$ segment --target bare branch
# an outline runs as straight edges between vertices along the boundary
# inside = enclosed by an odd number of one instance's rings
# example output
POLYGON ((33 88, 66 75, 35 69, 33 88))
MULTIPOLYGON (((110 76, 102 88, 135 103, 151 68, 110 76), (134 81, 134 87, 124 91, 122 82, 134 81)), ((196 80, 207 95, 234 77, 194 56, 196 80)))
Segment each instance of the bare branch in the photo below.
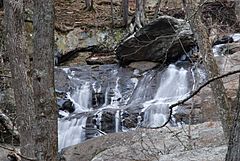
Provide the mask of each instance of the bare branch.
POLYGON ((158 127, 147 127, 151 129, 156 129, 161 128, 167 125, 171 119, 172 113, 172 109, 175 107, 184 103, 190 99, 194 96, 201 91, 201 89, 208 85, 212 82, 219 79, 232 75, 239 73, 240 73, 240 68, 239 70, 231 71, 227 73, 217 76, 216 76, 212 78, 207 81, 197 89, 190 94, 189 96, 182 100, 178 101, 178 102, 171 105, 169 107, 170 112, 168 113, 170 113, 168 119, 162 126, 158 127))

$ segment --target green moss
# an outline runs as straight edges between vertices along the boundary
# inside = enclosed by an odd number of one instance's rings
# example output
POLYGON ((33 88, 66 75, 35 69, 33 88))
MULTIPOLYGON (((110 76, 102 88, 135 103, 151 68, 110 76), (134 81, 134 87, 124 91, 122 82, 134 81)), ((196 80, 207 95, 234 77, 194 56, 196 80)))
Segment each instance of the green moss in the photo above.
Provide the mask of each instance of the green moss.
POLYGON ((117 44, 118 43, 122 40, 124 35, 125 35, 125 33, 121 28, 120 30, 116 30, 115 35, 115 39, 117 44))

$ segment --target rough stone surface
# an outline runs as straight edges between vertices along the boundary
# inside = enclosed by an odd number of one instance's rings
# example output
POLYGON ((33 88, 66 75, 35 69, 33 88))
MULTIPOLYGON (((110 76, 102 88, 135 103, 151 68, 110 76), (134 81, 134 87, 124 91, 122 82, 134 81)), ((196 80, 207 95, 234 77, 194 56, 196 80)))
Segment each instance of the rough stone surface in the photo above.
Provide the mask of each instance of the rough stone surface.
POLYGON ((227 146, 224 145, 222 146, 211 148, 205 148, 194 150, 193 150, 186 152, 181 152, 173 154, 165 155, 161 156, 158 161, 224 161, 225 159, 226 152, 227 150, 227 146))
POLYGON ((116 50, 117 57, 122 64, 128 64, 134 61, 154 61, 163 63, 163 62, 171 60, 172 61, 182 55, 185 51, 189 51, 194 44, 193 34, 190 29, 190 25, 186 21, 172 17, 168 16, 161 16, 160 18, 150 23, 129 37, 123 42, 120 44, 116 50))
POLYGON ((206 122, 206 123, 195 125, 190 127, 190 133, 191 139, 187 136, 189 133, 189 127, 184 125, 185 133, 183 128, 177 127, 167 127, 160 129, 155 130, 147 129, 139 129, 125 133, 117 133, 92 139, 80 144, 67 148, 62 151, 62 156, 68 161, 77 161, 81 160, 86 161, 113 161, 111 160, 118 161, 143 160, 156 160, 170 154, 177 157, 173 159, 181 158, 183 155, 185 158, 189 157, 194 159, 192 160, 197 160, 202 157, 205 158, 213 158, 221 160, 225 154, 226 150, 221 148, 225 143, 223 139, 223 132, 221 126, 219 122, 206 122), (210 152, 206 154, 206 149, 210 149, 210 152))
POLYGON ((0 160, 3 161, 9 161, 7 157, 7 156, 9 152, 9 151, 2 148, 0 150, 0 160))
POLYGON ((101 54, 97 54, 92 56, 91 56, 86 59, 87 64, 91 65, 100 64, 98 65, 108 64, 112 64, 117 63, 117 60, 115 55, 114 54, 110 55, 112 54, 99 55, 101 54))
POLYGON ((114 29, 113 32, 113 36, 108 28, 93 29, 89 29, 87 30, 79 27, 75 27, 72 31, 66 32, 68 33, 55 32, 55 39, 58 50, 64 53, 68 52, 77 48, 82 48, 92 46, 100 46, 105 48, 110 49, 114 48, 116 45, 122 38, 125 33, 126 32, 122 29, 114 29))
POLYGON ((146 71, 155 67, 159 64, 155 62, 145 61, 140 61, 138 62, 133 62, 129 64, 129 67, 136 69, 137 69, 142 72, 146 71))

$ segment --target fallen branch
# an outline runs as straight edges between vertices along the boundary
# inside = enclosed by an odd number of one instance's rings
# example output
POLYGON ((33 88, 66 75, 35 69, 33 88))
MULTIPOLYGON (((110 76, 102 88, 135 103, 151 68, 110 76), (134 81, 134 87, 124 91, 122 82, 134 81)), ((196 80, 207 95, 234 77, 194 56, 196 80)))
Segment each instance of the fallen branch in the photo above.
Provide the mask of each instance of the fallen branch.
POLYGON ((239 70, 231 71, 227 73, 217 76, 216 76, 212 78, 207 81, 197 89, 190 94, 189 96, 182 100, 178 101, 178 102, 173 104, 169 106, 169 110, 170 110, 168 119, 162 126, 156 127, 147 127, 151 129, 156 129, 161 128, 165 126, 170 122, 172 114, 172 109, 175 107, 184 103, 190 99, 194 96, 201 91, 201 89, 208 85, 212 82, 218 79, 220 79, 226 77, 230 75, 234 75, 235 74, 240 73, 240 68, 239 70))
POLYGON ((58 60, 57 63, 58 61, 57 65, 58 65, 69 60, 73 58, 78 54, 76 53, 83 52, 89 52, 96 53, 100 52, 104 53, 111 52, 110 50, 106 49, 104 49, 99 46, 93 45, 95 46, 81 47, 75 48, 75 49, 65 53, 66 54, 60 55, 57 56, 58 60))
POLYGON ((23 155, 18 152, 19 151, 15 149, 17 148, 11 148, 4 146, 0 144, 0 148, 6 149, 7 150, 13 153, 9 154, 12 156, 15 155, 18 159, 19 157, 24 159, 27 160, 31 161, 35 161, 38 160, 34 158, 30 158, 23 155))
POLYGON ((108 134, 96 128, 90 128, 82 127, 83 129, 88 130, 94 130, 98 132, 103 135, 107 135, 108 134))

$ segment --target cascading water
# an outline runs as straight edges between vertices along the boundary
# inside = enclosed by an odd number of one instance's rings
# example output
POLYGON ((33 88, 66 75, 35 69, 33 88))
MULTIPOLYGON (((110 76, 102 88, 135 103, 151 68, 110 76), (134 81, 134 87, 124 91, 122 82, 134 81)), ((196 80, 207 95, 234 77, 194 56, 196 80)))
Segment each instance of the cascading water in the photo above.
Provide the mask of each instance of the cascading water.
POLYGON ((60 110, 61 117, 58 122, 59 130, 59 150, 68 146, 80 143, 86 139, 101 135, 105 133, 126 131, 130 129, 135 128, 139 125, 149 127, 154 127, 161 126, 166 120, 169 114, 168 106, 187 95, 192 86, 190 77, 192 77, 190 70, 191 70, 191 65, 184 68, 171 64, 165 70, 161 71, 157 69, 148 71, 142 74, 141 76, 130 69, 124 68, 120 68, 116 65, 105 65, 93 68, 91 66, 87 66, 71 68, 59 68, 57 76, 60 80, 67 80, 64 83, 60 81, 61 84, 64 84, 65 89, 59 89, 63 86, 56 87, 57 91, 61 91, 65 90, 65 98, 59 98, 62 99, 69 99, 74 105, 75 111, 71 113, 64 112, 60 110))
POLYGON ((161 76, 159 87, 155 96, 154 99, 143 103, 144 109, 141 111, 145 113, 144 114, 143 126, 150 127, 159 127, 163 125, 167 120, 169 116, 169 106, 184 97, 189 91, 188 85, 189 83, 187 79, 187 70, 186 70, 182 68, 178 69, 175 65, 169 65, 169 67, 165 70, 161 76))
POLYGON ((84 117, 70 119, 68 120, 69 119, 63 120, 65 119, 59 119, 58 122, 58 137, 59 141, 58 146, 60 150, 65 147, 69 146, 74 145, 81 142, 85 140, 85 133, 83 128, 81 127, 84 126, 85 126, 87 118, 86 116, 82 116, 84 117))

